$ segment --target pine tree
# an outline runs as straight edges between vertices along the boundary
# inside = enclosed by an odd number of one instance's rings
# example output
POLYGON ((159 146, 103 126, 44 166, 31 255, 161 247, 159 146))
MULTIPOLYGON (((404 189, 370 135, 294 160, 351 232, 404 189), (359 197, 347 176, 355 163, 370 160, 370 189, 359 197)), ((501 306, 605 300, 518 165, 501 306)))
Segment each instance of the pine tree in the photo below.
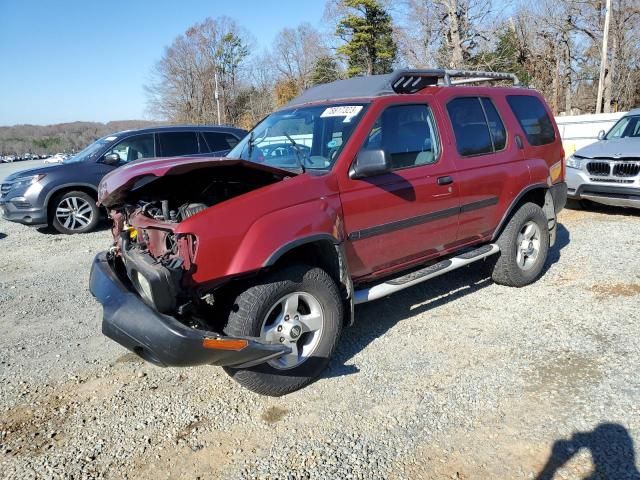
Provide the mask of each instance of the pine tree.
POLYGON ((328 55, 319 57, 314 66, 311 79, 313 85, 317 85, 332 82, 340 78, 340 73, 336 59, 328 55))
POLYGON ((350 77, 365 74, 383 74, 392 71, 397 52, 397 46, 392 37, 392 19, 377 0, 342 0, 343 6, 348 8, 349 12, 340 20, 335 34, 346 42, 337 49, 338 54, 344 56, 348 65, 347 75, 350 77))

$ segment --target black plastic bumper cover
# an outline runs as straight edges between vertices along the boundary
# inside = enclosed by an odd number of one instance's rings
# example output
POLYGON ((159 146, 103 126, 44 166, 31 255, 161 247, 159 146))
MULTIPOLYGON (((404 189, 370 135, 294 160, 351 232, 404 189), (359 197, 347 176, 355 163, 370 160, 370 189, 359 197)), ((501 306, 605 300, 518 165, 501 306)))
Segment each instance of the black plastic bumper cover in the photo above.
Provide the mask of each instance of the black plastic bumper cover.
POLYGON ((135 293, 126 286, 107 259, 106 252, 101 252, 95 258, 92 265, 90 277, 90 291, 103 306, 102 333, 148 361, 159 366, 180 366, 211 365, 244 367, 258 364, 289 352, 288 348, 281 345, 263 344, 251 338, 241 338, 249 342, 246 347, 238 351, 203 348, 204 338, 230 338, 212 332, 190 328, 169 315, 160 314, 148 305, 135 293))

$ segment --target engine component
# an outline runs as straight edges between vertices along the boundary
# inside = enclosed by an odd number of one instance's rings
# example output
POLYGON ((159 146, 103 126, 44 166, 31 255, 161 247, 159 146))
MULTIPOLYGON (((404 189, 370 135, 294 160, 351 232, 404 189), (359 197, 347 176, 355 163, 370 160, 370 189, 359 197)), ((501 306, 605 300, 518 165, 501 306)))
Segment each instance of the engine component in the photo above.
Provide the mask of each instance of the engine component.
POLYGON ((189 203, 183 205, 179 207, 180 216, 181 220, 185 220, 193 215, 202 211, 209 207, 203 203, 189 203))

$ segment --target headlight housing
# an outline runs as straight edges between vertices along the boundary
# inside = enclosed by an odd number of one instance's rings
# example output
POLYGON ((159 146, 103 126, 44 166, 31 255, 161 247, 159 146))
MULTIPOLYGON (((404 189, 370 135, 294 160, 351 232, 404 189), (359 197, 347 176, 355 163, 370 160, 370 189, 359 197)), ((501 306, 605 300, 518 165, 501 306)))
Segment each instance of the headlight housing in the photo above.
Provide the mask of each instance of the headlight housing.
POLYGON ((581 169, 583 164, 584 159, 579 157, 574 156, 576 155, 572 155, 566 159, 566 165, 568 168, 581 169))
POLYGON ((47 174, 39 174, 37 175, 33 175, 24 177, 20 177, 14 180, 11 184, 11 190, 22 188, 27 188, 43 179, 47 174))

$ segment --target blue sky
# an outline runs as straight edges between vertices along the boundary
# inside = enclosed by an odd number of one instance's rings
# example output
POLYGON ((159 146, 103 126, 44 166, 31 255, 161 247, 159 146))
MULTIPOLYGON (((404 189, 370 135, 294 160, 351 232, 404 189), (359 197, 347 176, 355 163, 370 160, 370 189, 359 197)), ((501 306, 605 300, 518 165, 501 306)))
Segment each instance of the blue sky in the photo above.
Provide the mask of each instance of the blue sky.
POLYGON ((148 82, 152 66, 161 57, 164 47, 190 26, 206 18, 225 15, 235 19, 255 37, 259 50, 270 46, 278 31, 287 26, 295 26, 306 20, 320 29, 325 0, 186 0, 173 1, 155 0, 111 0, 105 1, 83 0, 0 0, 0 126, 24 123, 47 124, 79 120, 98 121, 147 118, 146 101, 143 85, 148 82))

